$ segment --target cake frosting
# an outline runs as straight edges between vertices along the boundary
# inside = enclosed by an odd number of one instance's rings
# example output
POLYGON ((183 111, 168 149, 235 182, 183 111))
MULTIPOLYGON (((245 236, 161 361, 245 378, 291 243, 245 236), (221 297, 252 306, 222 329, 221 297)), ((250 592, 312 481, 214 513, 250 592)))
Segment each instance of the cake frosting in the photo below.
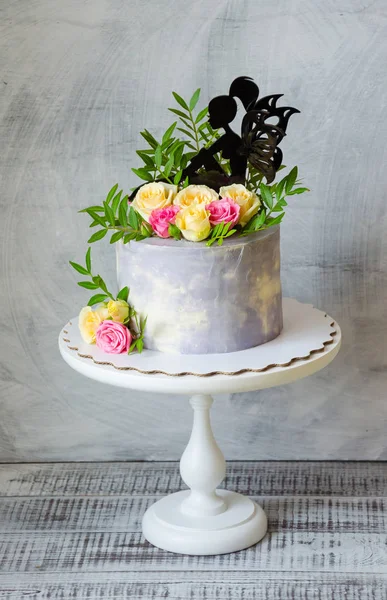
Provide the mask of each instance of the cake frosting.
POLYGON ((244 237, 234 237, 225 240, 222 246, 207 247, 206 245, 155 237, 125 245, 117 243, 117 274, 119 287, 129 286, 132 303, 147 320, 144 342, 146 348, 169 353, 192 354, 224 353, 242 350, 265 343, 277 337, 282 330, 282 300, 280 274, 280 230, 277 225, 269 229, 244 237))

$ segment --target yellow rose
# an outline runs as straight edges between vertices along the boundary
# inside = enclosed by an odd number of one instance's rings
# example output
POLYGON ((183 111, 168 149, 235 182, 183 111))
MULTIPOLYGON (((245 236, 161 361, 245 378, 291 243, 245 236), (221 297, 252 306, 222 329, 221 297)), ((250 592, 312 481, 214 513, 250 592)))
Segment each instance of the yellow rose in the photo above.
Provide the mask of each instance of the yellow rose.
POLYGON ((240 207, 239 223, 242 227, 247 224, 250 220, 258 211, 261 203, 259 198, 255 193, 250 191, 242 184, 235 184, 221 187, 219 193, 222 198, 228 197, 233 199, 240 207))
POLYGON ((120 323, 124 323, 128 319, 129 315, 129 307, 127 303, 123 300, 112 300, 108 301, 107 306, 107 311, 108 315, 112 320, 120 323))
POLYGON ((79 315, 79 327, 81 335, 84 341, 89 344, 94 344, 96 340, 96 331, 100 323, 104 320, 103 313, 99 310, 94 310, 89 306, 85 306, 87 307, 82 308, 79 315))
POLYGON ((211 227, 209 219, 209 214, 206 210, 204 204, 192 204, 192 205, 181 209, 177 214, 175 223, 182 233, 183 237, 189 241, 198 242, 207 238, 211 230, 211 227))
POLYGON ((174 204, 179 206, 182 208, 188 207, 194 204, 202 204, 207 205, 214 201, 219 199, 218 194, 212 189, 205 185, 190 185, 178 192, 174 200, 174 204))
POLYGON ((94 310, 97 312, 100 317, 101 321, 103 321, 109 318, 110 315, 109 314, 106 301, 105 303, 100 304, 98 308, 94 310))
POLYGON ((172 204, 172 203, 177 191, 177 186, 170 184, 159 182, 153 182, 144 185, 139 189, 132 203, 133 208, 142 216, 145 221, 149 222, 149 217, 154 209, 164 208, 172 204))

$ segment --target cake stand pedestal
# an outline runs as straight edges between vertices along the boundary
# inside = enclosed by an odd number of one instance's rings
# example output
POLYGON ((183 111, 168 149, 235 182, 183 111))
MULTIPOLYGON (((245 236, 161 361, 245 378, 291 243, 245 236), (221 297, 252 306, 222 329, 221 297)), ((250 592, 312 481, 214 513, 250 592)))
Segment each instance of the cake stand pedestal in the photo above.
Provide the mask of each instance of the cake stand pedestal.
POLYGON ((267 531, 267 518, 262 508, 249 498, 235 492, 216 488, 224 479, 226 471, 225 459, 215 440, 210 423, 210 411, 213 401, 212 394, 251 391, 284 384, 313 374, 328 365, 338 353, 341 342, 340 328, 328 315, 310 306, 287 299, 284 303, 284 330, 277 339, 262 346, 231 354, 199 356, 176 356, 149 351, 133 356, 104 354, 95 347, 86 345, 81 340, 75 318, 64 327, 59 337, 61 355, 71 367, 84 375, 105 383, 141 391, 182 394, 189 394, 194 416, 191 436, 180 462, 181 477, 189 489, 166 496, 149 508, 143 518, 143 532, 146 539, 155 546, 172 552, 195 555, 207 555, 227 553, 247 548, 261 540, 267 531))

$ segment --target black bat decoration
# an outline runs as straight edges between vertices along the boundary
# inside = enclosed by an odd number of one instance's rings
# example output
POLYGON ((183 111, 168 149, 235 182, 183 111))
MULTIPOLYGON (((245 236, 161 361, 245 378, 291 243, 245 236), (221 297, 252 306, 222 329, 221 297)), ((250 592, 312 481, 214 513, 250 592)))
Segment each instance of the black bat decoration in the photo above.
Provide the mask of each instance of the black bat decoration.
POLYGON ((274 94, 259 99, 259 88, 250 77, 239 77, 232 82, 228 96, 218 96, 209 102, 209 122, 213 129, 223 128, 225 133, 208 148, 200 151, 191 161, 183 173, 183 178, 188 176, 190 183, 205 183, 219 189, 222 184, 236 182, 244 184, 248 162, 263 175, 268 183, 273 182, 276 172, 282 163, 282 152, 278 146, 286 133, 288 122, 292 114, 301 112, 295 108, 287 106, 283 107, 277 107, 277 102, 284 95, 274 94), (246 111, 242 124, 240 136, 233 131, 230 126, 237 113, 237 104, 235 98, 240 99, 246 111), (230 161, 231 176, 226 175, 214 157, 219 152, 230 161))

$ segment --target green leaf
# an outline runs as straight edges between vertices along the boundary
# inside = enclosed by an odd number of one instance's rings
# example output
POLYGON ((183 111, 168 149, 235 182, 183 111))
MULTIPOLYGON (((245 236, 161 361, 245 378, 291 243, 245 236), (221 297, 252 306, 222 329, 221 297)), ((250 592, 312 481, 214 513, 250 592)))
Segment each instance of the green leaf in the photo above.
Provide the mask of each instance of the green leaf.
POLYGON ((104 302, 108 297, 107 295, 103 294, 97 294, 93 296, 89 299, 88 306, 92 306, 99 303, 104 302))
POLYGON ((181 141, 177 139, 173 139, 173 143, 168 147, 168 153, 169 155, 173 153, 174 153, 182 144, 184 148, 184 141, 181 141))
POLYGON ((286 194, 289 196, 299 194, 301 194, 305 192, 309 192, 311 190, 305 187, 299 187, 301 188, 296 188, 286 194))
POLYGON ((208 143, 210 141, 210 137, 205 134, 204 131, 205 130, 199 130, 199 134, 201 139, 204 140, 205 143, 208 143))
POLYGON ((125 235, 123 240, 124 242, 124 244, 126 244, 135 239, 137 234, 135 233, 137 232, 133 232, 125 235))
POLYGON ((95 242, 96 241, 103 239, 107 233, 108 230, 106 229, 101 229, 93 234, 89 239, 88 242, 90 244, 95 242))
POLYGON ((159 169, 162 163, 162 149, 160 145, 158 145, 155 151, 155 164, 158 169, 159 169))
POLYGON ((153 230, 150 224, 145 221, 144 220, 141 224, 140 230, 142 235, 146 236, 144 237, 149 237, 153 235, 153 230))
POLYGON ((164 168, 164 175, 165 177, 169 177, 171 171, 173 166, 174 166, 174 157, 175 156, 171 155, 168 160, 164 168))
POLYGON ((116 215, 117 209, 119 205, 121 198, 123 190, 120 190, 120 192, 116 194, 116 195, 113 199, 111 205, 112 210, 114 215, 116 215))
POLYGON ((80 281, 82 282, 78 282, 78 285, 86 289, 90 289, 90 290, 94 289, 98 289, 99 286, 96 284, 92 282, 84 281, 80 281))
POLYGON ((198 131, 203 132, 201 131, 207 130, 208 132, 208 122, 206 122, 202 123, 198 128, 198 131))
POLYGON ((79 264, 71 261, 69 261, 69 264, 78 272, 83 275, 89 275, 89 271, 85 268, 79 264))
POLYGON ((181 142, 179 146, 175 149, 175 151, 173 155, 174 159, 174 164, 177 168, 178 167, 181 165, 181 162, 184 150, 184 146, 185 146, 184 142, 181 142))
POLYGON ((266 214, 265 210, 262 210, 259 214, 254 216, 247 224, 243 229, 243 234, 250 233, 257 231, 261 228, 264 223, 266 219, 266 214))
POLYGON ((92 278, 95 284, 96 285, 102 289, 111 299, 115 299, 113 297, 108 290, 106 285, 104 281, 100 275, 98 275, 92 278))
POLYGON ((230 231, 231 223, 227 223, 223 224, 223 230, 222 228, 220 237, 226 237, 224 236, 228 233, 229 229, 230 231))
POLYGON ((235 229, 231 229, 233 230, 228 231, 226 235, 224 237, 226 238, 232 236, 237 230, 235 229))
POLYGON ((132 229, 137 230, 139 227, 139 221, 137 213, 133 207, 131 206, 129 209, 129 224, 132 229))
POLYGON ((182 169, 175 174, 173 181, 174 185, 178 185, 181 179, 183 173, 182 169))
POLYGON ((104 203, 106 219, 109 221, 110 225, 114 226, 115 222, 115 216, 112 209, 108 204, 107 202, 104 203))
POLYGON ((189 105, 190 110, 193 111, 195 108, 200 96, 201 89, 199 87, 193 94, 190 100, 189 105))
POLYGON ((284 188, 286 181, 286 177, 285 177, 277 183, 275 191, 277 199, 280 199, 282 196, 284 188))
POLYGON ((125 287, 121 289, 117 295, 117 300, 120 299, 125 301, 126 302, 127 302, 129 293, 129 289, 126 285, 125 287))
POLYGON ((86 253, 85 260, 85 262, 88 272, 91 273, 91 247, 89 247, 86 253))
POLYGON ((257 219, 255 223, 255 229, 259 229, 264 223, 266 219, 266 214, 265 210, 261 210, 263 211, 259 214, 257 219))
POLYGON ((153 181, 153 177, 145 168, 141 168, 137 169, 133 168, 131 170, 140 178, 148 182, 153 181))
POLYGON ((143 151, 136 151, 137 155, 142 159, 147 166, 153 167, 154 165, 152 158, 145 152, 143 151))
POLYGON ((168 108, 169 111, 173 113, 182 118, 186 118, 185 119, 189 118, 189 115, 177 109, 172 108, 168 108))
POLYGON ((214 228, 212 231, 211 236, 212 237, 217 237, 219 233, 222 228, 223 223, 218 223, 214 228))
POLYGON ((88 207, 77 212, 82 213, 88 212, 91 210, 97 212, 104 212, 104 208, 103 206, 99 206, 95 205, 95 206, 88 207))
POLYGON ((181 120, 185 126, 192 130, 192 132, 195 132, 195 127, 192 121, 188 120, 181 119, 181 120))
POLYGON ((274 218, 268 218, 266 221, 265 225, 268 227, 270 227, 274 225, 279 224, 282 220, 285 214, 284 212, 274 218))
POLYGON ((145 129, 144 131, 140 132, 140 133, 142 136, 153 149, 154 149, 157 147, 158 143, 157 141, 149 131, 145 129))
POLYGON ((181 128, 178 127, 177 129, 181 132, 188 136, 189 137, 194 141, 196 141, 196 139, 192 132, 189 132, 188 130, 181 128))
POLYGON ((181 158, 179 166, 176 168, 180 168, 183 172, 186 167, 188 163, 188 159, 186 154, 183 154, 183 156, 181 158))
POLYGON ((187 187, 189 184, 189 177, 187 176, 184 181, 183 184, 183 189, 187 187))
POLYGON ((116 192, 116 191, 118 187, 118 183, 114 185, 109 192, 106 198, 106 201, 108 204, 113 197, 116 192))
POLYGON ((119 222, 121 226, 126 227, 128 223, 127 219, 128 201, 127 197, 124 197, 121 201, 119 207, 118 216, 119 222))
POLYGON ((195 124, 199 123, 208 113, 208 107, 206 107, 200 111, 197 116, 195 120, 195 124))
POLYGON ((298 173, 298 169, 295 165, 286 178, 285 188, 287 195, 291 191, 294 184, 297 178, 298 173))
POLYGON ((89 210, 88 213, 97 223, 103 227, 106 227, 106 222, 105 218, 104 218, 97 213, 93 211, 89 210))
POLYGON ((272 194, 269 187, 263 183, 261 183, 260 188, 260 190, 261 196, 266 206, 271 210, 273 206, 273 199, 272 194))
POLYGON ((139 340, 134 340, 136 341, 133 341, 129 348, 128 353, 129 354, 136 348, 138 341, 139 340))
MULTIPOLYGON (((173 138, 172 138, 161 144, 162 155, 169 155, 174 151, 172 150, 174 143, 178 140, 176 140, 173 138)), ((165 160, 165 156, 163 156, 164 162, 165 160)))
POLYGON ((140 337, 137 341, 137 345, 136 345, 138 353, 141 353, 143 351, 144 345, 143 341, 140 337))
POLYGON ((172 92, 173 95, 177 103, 183 108, 188 111, 189 111, 189 108, 187 104, 183 98, 178 94, 176 92, 172 92))
POLYGON ((124 236, 125 232, 123 231, 117 231, 111 236, 110 243, 111 244, 113 244, 120 240, 124 236))
POLYGON ((182 236, 180 229, 174 224, 170 223, 168 228, 168 232, 170 236, 174 238, 176 240, 180 240, 182 236))
POLYGON ((175 122, 167 129, 162 138, 162 144, 163 144, 169 140, 170 140, 171 137, 176 126, 177 122, 175 122))

